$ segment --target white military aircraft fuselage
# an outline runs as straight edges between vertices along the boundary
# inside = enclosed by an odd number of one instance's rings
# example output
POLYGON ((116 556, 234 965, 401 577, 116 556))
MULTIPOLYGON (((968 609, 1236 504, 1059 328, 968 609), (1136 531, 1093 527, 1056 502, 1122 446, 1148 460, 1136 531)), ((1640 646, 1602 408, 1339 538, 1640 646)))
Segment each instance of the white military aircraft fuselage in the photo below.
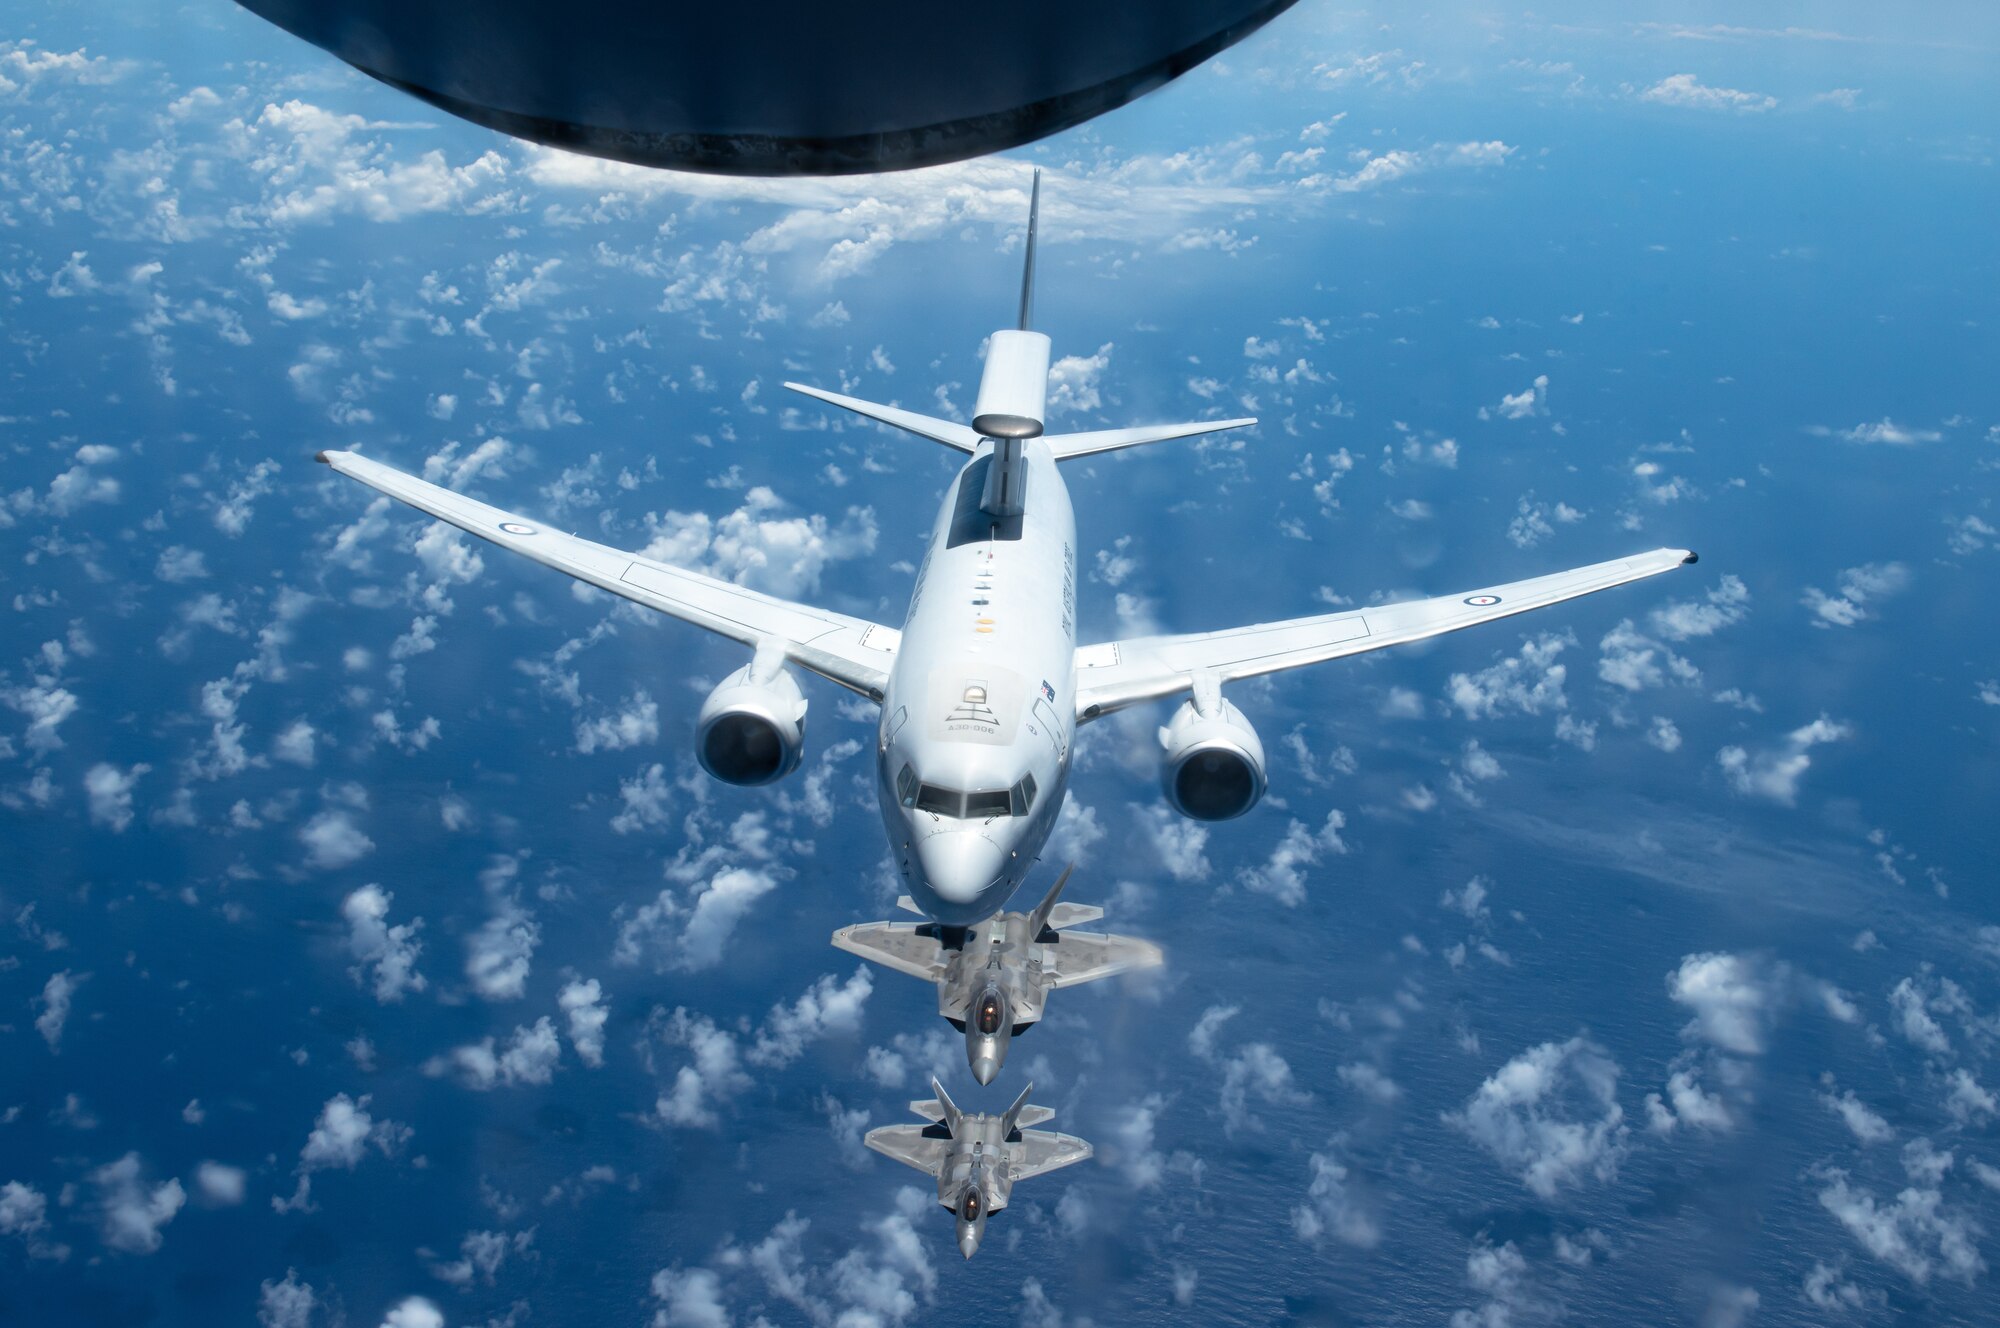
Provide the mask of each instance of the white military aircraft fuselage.
POLYGON ((940 921, 968 925, 998 912, 1036 861, 1060 812, 1068 779, 1075 726, 1075 522, 1068 494, 1048 446, 1035 438, 1021 448, 1029 502, 1020 516, 996 517, 979 507, 979 496, 994 463, 992 444, 982 444, 948 491, 917 579, 885 694, 877 751, 883 817, 902 874, 918 906, 940 921))
POLYGON ((1032 202, 1019 326, 992 335, 971 426, 802 386, 787 387, 953 448, 968 457, 943 501, 901 630, 757 591, 563 533, 343 450, 318 454, 334 470, 480 537, 603 589, 750 647, 752 660, 713 690, 696 720, 696 758, 715 777, 745 787, 772 783, 796 769, 803 753, 806 700, 787 664, 815 673, 881 704, 876 754, 882 811, 894 858, 918 909, 943 926, 965 929, 997 915, 1038 859, 1062 810, 1077 725, 1130 704, 1187 693, 1188 698, 1162 730, 1164 796, 1178 812, 1202 820, 1226 820, 1250 810, 1266 790, 1265 754, 1253 727, 1220 692, 1232 681, 1436 635, 1647 577, 1695 561, 1687 550, 1667 549, 1454 595, 1210 632, 1077 645, 1076 521, 1059 463, 1083 456, 1256 423, 1244 418, 1047 436, 1044 432, 1050 338, 1030 329, 1036 205, 1032 202))

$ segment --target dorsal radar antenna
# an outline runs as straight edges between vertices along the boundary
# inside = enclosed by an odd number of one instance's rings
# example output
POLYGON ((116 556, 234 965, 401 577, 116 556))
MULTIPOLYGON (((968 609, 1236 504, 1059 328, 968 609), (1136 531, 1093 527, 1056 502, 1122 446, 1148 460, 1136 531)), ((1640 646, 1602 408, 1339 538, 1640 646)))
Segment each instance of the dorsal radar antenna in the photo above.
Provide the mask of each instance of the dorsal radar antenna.
POLYGON ((1019 313, 1019 331, 1031 330, 1039 197, 1040 168, 1035 168, 1033 175, 1030 212, 1025 249, 1025 262, 1019 313))

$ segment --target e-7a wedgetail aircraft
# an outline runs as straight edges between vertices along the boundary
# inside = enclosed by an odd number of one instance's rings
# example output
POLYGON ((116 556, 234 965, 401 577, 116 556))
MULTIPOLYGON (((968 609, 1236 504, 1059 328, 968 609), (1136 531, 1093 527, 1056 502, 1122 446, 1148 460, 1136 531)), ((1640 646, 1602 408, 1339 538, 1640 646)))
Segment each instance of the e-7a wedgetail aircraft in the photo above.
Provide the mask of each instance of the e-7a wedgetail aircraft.
POLYGON ((1039 180, 1030 213, 1019 327, 992 334, 970 426, 788 383, 788 387, 955 449, 968 457, 940 509, 901 630, 770 595, 589 541, 420 480, 350 451, 318 453, 335 471, 484 539, 614 594, 740 642, 753 656, 709 695, 696 720, 695 756, 714 778, 743 787, 770 784, 795 770, 802 757, 807 702, 789 665, 817 674, 880 704, 876 756, 881 807, 893 856, 917 909, 948 929, 970 928, 996 916, 1038 859, 1063 803, 1077 726, 1136 703, 1189 694, 1161 733, 1165 797, 1181 815, 1212 822, 1247 813, 1266 791, 1266 755, 1253 727, 1221 691, 1233 681, 1413 641, 1557 603, 1695 562, 1693 552, 1666 548, 1542 577, 1420 600, 1209 632, 1076 644, 1076 528, 1061 463, 1118 449, 1256 423, 1238 419, 1054 435, 1043 432, 1051 339, 1030 328, 1039 180))

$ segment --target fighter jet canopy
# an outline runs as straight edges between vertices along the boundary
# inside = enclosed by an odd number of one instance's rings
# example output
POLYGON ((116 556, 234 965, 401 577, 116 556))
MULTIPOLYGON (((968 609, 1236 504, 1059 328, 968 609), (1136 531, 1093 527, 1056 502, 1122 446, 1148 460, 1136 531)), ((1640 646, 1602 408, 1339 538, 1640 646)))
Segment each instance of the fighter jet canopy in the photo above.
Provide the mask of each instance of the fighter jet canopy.
POLYGON ((1117 107, 1178 76, 1257 29, 1294 0, 1009 0, 1000 4, 940 4, 933 0, 875 0, 863 6, 780 0, 744 5, 651 0, 239 0, 246 8, 382 80, 462 118, 523 139, 645 166, 740 175, 837 175, 906 169, 969 158, 1039 139, 1117 107))

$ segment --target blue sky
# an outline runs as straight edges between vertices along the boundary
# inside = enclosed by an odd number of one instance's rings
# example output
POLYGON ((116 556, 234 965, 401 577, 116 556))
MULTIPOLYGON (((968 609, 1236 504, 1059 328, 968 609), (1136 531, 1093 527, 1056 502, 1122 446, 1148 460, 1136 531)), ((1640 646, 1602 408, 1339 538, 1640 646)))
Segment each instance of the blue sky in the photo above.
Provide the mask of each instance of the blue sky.
POLYGON ((0 566, 11 629, 1 661, 0 1322, 329 1325, 1235 1322, 1520 1324, 1554 1322, 1977 1322, 2000 1218, 2000 911, 1994 896, 1997 546, 1993 19, 1975 7, 1698 9, 1397 12, 1304 5, 1162 94, 1009 157, 891 178, 761 182, 652 174, 527 148, 443 118, 223 5, 31 6, 0 30, 0 566), (1054 855, 1080 864, 1070 892, 1168 951, 1159 977, 1061 995, 984 1096, 919 984, 857 967, 825 938, 892 907, 865 749, 873 715, 815 682, 806 767, 775 791, 720 788, 691 761, 692 716, 739 652, 432 529, 308 462, 346 446, 614 543, 894 623, 951 464, 943 450, 786 399, 787 377, 962 418, 977 382, 981 338, 1011 313, 1029 167, 1045 168, 1041 323, 1055 338, 1061 428, 1256 413, 1257 430, 1077 466, 1084 636, 1216 627, 1530 575, 1666 544, 1701 550, 1698 567, 1519 621, 1235 690, 1272 754, 1272 796, 1226 827, 1176 821, 1158 796, 1154 708, 1089 727, 1054 855), (960 1263, 929 1193, 857 1145, 937 1074, 981 1107, 1029 1078, 1098 1159, 1022 1189, 975 1262, 960 1263))

